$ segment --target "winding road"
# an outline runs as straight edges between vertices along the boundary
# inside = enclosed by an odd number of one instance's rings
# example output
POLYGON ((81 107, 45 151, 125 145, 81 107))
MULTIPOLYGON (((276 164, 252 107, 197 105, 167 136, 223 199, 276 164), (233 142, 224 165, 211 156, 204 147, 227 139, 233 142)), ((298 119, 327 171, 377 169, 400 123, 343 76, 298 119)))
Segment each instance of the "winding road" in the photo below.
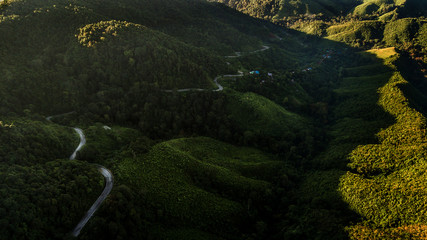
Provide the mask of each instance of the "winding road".
MULTIPOLYGON (((72 231, 72 236, 77 237, 82 229, 84 227, 112 190, 114 180, 111 171, 101 165, 97 165, 99 172, 104 176, 105 182, 105 187, 103 191, 96 201, 93 204, 81 220, 72 231)), ((80 143, 72 154, 69 159, 74 160, 77 154, 86 143, 86 139, 83 130, 75 127, 74 129, 78 134, 80 138, 80 143)), ((240 77, 244 75, 242 71, 238 71, 238 74, 234 74, 223 75, 217 76, 214 80, 214 82, 218 88, 212 91, 223 91, 224 88, 218 82, 219 78, 240 77)), ((224 56, 227 58, 235 58, 247 55, 264 51, 269 49, 271 47, 263 45, 261 49, 250 52, 243 53, 241 52, 235 52, 236 56, 224 56)), ((186 89, 177 89, 176 92, 201 91, 210 91, 209 89, 193 88, 188 88, 186 89)), ((53 118, 68 115, 75 112, 66 113, 47 117, 46 120, 51 122, 53 118)), ((162 90, 165 92, 172 92, 175 90, 162 90)))
MULTIPOLYGON (((113 187, 114 178, 110 170, 100 165, 95 165, 98 167, 98 171, 104 176, 105 182, 105 186, 103 191, 84 216, 81 220, 76 226, 72 232, 72 236, 77 237, 82 229, 100 206, 107 197, 111 191, 113 187)), ((75 150, 69 158, 70 160, 74 160, 78 151, 80 151, 82 147, 86 144, 86 139, 83 130, 79 128, 72 128, 79 134, 80 140, 79 144, 75 150)), ((70 112, 64 114, 56 115, 47 117, 46 120, 51 122, 53 118, 68 115, 75 112, 70 112)))
POLYGON ((93 204, 86 214, 77 225, 72 232, 72 236, 76 237, 79 235, 81 230, 86 224, 95 212, 100 206, 102 203, 107 197, 111 191, 113 186, 113 176, 111 172, 109 170, 102 166, 98 166, 98 169, 100 173, 104 176, 106 182, 105 187, 103 191, 96 201, 93 204))
POLYGON ((74 160, 78 151, 82 149, 81 148, 86 144, 86 139, 84 135, 83 130, 79 128, 72 128, 79 134, 80 138, 80 142, 78 146, 72 154, 69 159, 72 160, 74 160))
MULTIPOLYGON (((269 49, 271 47, 264 45, 263 44, 262 48, 251 52, 235 52, 236 55, 228 56, 223 56, 226 58, 237 58, 239 57, 257 53, 265 51, 269 49)), ((215 77, 214 81, 215 85, 219 88, 212 90, 213 91, 217 92, 219 91, 223 91, 223 86, 218 83, 219 78, 232 77, 242 77, 244 72, 238 71, 239 74, 231 75, 220 75, 216 77, 215 77)), ((192 88, 183 88, 185 89, 167 90, 163 90, 163 92, 168 92, 170 93, 175 91, 178 92, 200 91, 212 91, 210 90, 212 89, 192 88)))
POLYGON ((240 57, 246 55, 254 54, 255 53, 264 51, 269 49, 271 47, 264 45, 263 44, 262 48, 254 51, 248 52, 235 52, 235 55, 227 56, 223 56, 226 58, 235 58, 240 57))

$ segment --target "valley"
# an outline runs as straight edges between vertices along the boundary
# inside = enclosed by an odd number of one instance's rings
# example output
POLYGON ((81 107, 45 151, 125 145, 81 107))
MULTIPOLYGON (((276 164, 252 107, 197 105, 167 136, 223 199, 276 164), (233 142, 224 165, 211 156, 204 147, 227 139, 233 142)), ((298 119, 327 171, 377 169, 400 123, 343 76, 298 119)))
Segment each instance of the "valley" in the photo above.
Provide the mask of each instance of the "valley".
POLYGON ((357 1, 317 0, 278 1, 130 0, 6 0, 0 3, 0 120, 0 187, 1 239, 349 239, 422 239, 426 237, 425 165, 427 140, 426 129, 426 36, 425 3, 415 1, 357 1))

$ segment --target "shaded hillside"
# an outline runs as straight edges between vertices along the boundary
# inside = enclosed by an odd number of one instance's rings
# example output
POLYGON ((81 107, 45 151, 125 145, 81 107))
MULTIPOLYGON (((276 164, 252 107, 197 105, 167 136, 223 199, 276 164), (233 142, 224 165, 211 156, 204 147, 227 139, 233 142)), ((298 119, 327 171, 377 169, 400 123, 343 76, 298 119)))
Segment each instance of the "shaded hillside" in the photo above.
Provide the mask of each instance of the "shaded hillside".
MULTIPOLYGON (((5 43, 0 46, 0 110, 2 114, 0 125, 2 147, 0 173, 2 180, 0 210, 6 218, 2 220, 2 238, 59 239, 65 238, 100 192, 104 182, 92 163, 104 164, 116 178, 112 192, 82 232, 81 239, 94 239, 188 238, 239 239, 254 236, 268 236, 276 232, 275 223, 281 218, 272 214, 277 209, 296 177, 292 166, 277 156, 292 156, 289 151, 304 155, 300 141, 311 134, 312 126, 309 120, 264 97, 251 93, 216 92, 213 79, 217 76, 236 72, 246 61, 261 68, 277 69, 282 75, 299 65, 293 47, 276 54, 273 50, 267 53, 275 61, 261 61, 256 55, 264 42, 275 44, 279 37, 271 37, 276 27, 249 17, 221 5, 198 0, 184 1, 61 1, 16 0, 3 2, 0 12, 0 40, 5 43), (87 135, 87 144, 72 162, 67 159, 78 143, 76 135, 66 126, 80 126, 87 135), (55 119, 55 124, 41 116, 59 113, 71 112, 55 119), (248 115, 245 122, 236 114, 252 110, 257 112, 256 116, 248 115), (233 55, 236 51, 244 52, 242 60, 223 57, 233 55), (203 91, 178 92, 183 88, 203 88, 203 91), (227 142, 222 142, 206 137, 171 139, 191 136, 210 136, 227 142), (247 147, 258 147, 270 153, 247 147), (280 126, 280 132, 273 131, 280 126)), ((298 45, 296 39, 288 38, 287 43, 298 45)), ((305 95, 305 99, 296 110, 309 103, 305 95)), ((278 93, 277 98, 284 98, 284 93, 278 93)))
MULTIPOLYGON (((25 109, 36 111, 58 110, 66 108, 71 109, 85 102, 91 101, 102 96, 103 86, 112 84, 125 92, 139 81, 146 88, 160 88, 209 87, 213 85, 212 80, 217 74, 229 71, 224 60, 216 51, 230 54, 237 50, 250 50, 259 47, 260 40, 246 34, 251 31, 259 31, 261 37, 266 30, 262 27, 248 29, 245 25, 252 22, 245 17, 239 18, 236 13, 202 1, 189 1, 197 8, 217 9, 210 11, 210 16, 202 16, 191 13, 192 9, 185 6, 173 21, 174 26, 170 28, 171 20, 159 14, 153 16, 144 14, 146 8, 138 7, 138 2, 122 2, 123 6, 134 10, 117 16, 121 11, 108 12, 105 8, 114 9, 119 2, 115 1, 101 3, 78 1, 72 4, 67 1, 8 1, 8 5, 3 7, 0 28, 2 42, 8 42, 12 44, 2 45, 1 57, 2 87, 2 108, 19 112, 25 109), (133 23, 122 21, 110 21, 112 17, 119 20, 134 20, 133 23), (148 28, 138 23, 147 24, 148 28), (87 46, 94 46, 97 41, 97 48, 87 46), (102 32, 108 28, 103 37, 102 32), (189 21, 195 24, 188 25, 189 21), (187 18, 192 15, 194 19, 187 18)), ((148 8, 162 7, 157 12, 175 11, 180 8, 181 1, 170 1, 158 7, 156 1, 147 5, 148 8)), ((157 11, 153 9, 150 14, 157 11)))

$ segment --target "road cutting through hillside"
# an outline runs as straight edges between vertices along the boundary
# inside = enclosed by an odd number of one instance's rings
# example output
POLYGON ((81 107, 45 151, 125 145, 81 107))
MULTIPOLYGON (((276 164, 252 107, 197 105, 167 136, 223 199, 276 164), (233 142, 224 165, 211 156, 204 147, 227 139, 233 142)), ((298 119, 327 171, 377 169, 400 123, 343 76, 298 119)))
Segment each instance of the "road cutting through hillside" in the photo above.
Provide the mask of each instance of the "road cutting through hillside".
POLYGON ((102 193, 87 212, 85 215, 77 225, 72 232, 73 237, 77 237, 82 229, 100 206, 102 203, 107 197, 111 191, 113 186, 113 176, 111 172, 109 170, 102 166, 98 166, 98 169, 100 173, 104 176, 105 182, 105 187, 102 193))
POLYGON ((263 44, 262 48, 254 51, 248 52, 235 52, 235 55, 227 56, 223 56, 226 58, 235 58, 243 56, 252 54, 264 51, 269 49, 271 47, 264 45, 263 44))
MULTIPOLYGON (((113 187, 114 178, 110 170, 100 165, 96 165, 100 173, 104 176, 105 182, 105 186, 103 191, 96 201, 92 205, 81 220, 76 226, 71 233, 75 237, 77 237, 82 229, 107 197, 111 191, 113 187)), ((79 128, 73 128, 75 132, 77 132, 79 136, 80 140, 79 144, 75 150, 68 159, 75 160, 78 151, 80 151, 82 147, 86 144, 86 139, 83 130, 79 128)), ((68 115, 74 113, 74 112, 67 113, 48 117, 45 119, 51 122, 52 118, 68 115)))
MULTIPOLYGON (((74 229, 71 233, 74 237, 77 237, 82 229, 100 206, 112 190, 113 184, 113 176, 111 172, 103 166, 97 165, 100 172, 104 177, 105 181, 105 188, 101 194, 74 229)), ((80 138, 79 144, 75 150, 71 155, 69 159, 74 160, 77 154, 86 143, 86 139, 83 130, 79 128, 73 128, 75 132, 77 132, 80 138)), ((211 91, 223 91, 224 87, 217 82, 221 78, 241 77, 244 75, 242 71, 238 71, 238 74, 233 74, 223 75, 217 76, 214 80, 215 85, 219 88, 211 91)), ((235 52, 236 56, 224 56, 227 58, 239 57, 256 53, 264 51, 269 49, 271 47, 263 45, 262 48, 251 52, 241 53, 243 52, 235 52)), ((165 92, 171 92, 175 91, 177 92, 200 91, 210 91, 210 89, 192 88, 185 88, 187 89, 167 90, 162 90, 165 92)), ((53 118, 57 117, 66 116, 75 112, 69 112, 62 114, 58 115, 50 116, 45 119, 48 121, 52 121, 53 118)))
MULTIPOLYGON (((199 91, 213 91, 217 92, 219 91, 223 91, 223 86, 218 83, 218 79, 228 77, 242 77, 244 72, 238 71, 239 74, 231 75, 220 75, 216 77, 215 77, 214 81, 215 85, 219 88, 213 90, 209 89, 195 88, 188 88, 172 90, 163 90, 163 92, 175 92, 173 91, 180 92, 199 91)), ((254 51, 248 52, 235 52, 236 55, 228 56, 223 56, 226 58, 235 58, 248 55, 257 53, 265 51, 271 48, 270 47, 263 44, 262 48, 254 51)))

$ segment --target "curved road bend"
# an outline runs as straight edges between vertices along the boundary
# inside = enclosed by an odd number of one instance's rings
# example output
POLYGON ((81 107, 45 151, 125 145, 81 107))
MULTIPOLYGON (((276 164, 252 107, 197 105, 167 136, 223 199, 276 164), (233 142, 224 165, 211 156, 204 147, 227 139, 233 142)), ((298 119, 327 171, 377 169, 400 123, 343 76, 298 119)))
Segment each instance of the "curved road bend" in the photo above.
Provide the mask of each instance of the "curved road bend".
MULTIPOLYGON (((269 49, 270 49, 270 47, 266 45, 263 45, 262 48, 254 51, 245 53, 239 52, 235 52, 236 55, 234 56, 223 56, 226 58, 235 58, 243 56, 243 54, 247 55, 256 53, 265 51, 269 49)), ((238 71, 239 74, 235 75, 225 75, 219 76, 214 79, 214 83, 218 86, 218 89, 212 91, 221 91, 223 90, 223 86, 218 83, 218 79, 222 77, 241 77, 243 76, 243 72, 242 71, 238 71)))
POLYGON ((82 229, 86 224, 92 216, 109 194, 110 193, 113 186, 113 176, 111 172, 107 169, 102 166, 99 166, 98 169, 103 176, 104 176, 106 183, 104 190, 85 215, 77 225, 72 232, 73 237, 77 237, 82 229))
MULTIPOLYGON (((217 76, 214 80, 214 82, 218 88, 219 89, 211 90, 214 91, 223 91, 223 86, 218 83, 218 81, 219 79, 225 77, 223 78, 234 77, 241 77, 243 76, 243 72, 242 71, 238 71, 239 74, 231 75, 223 75, 217 76)), ((177 89, 176 92, 180 92, 197 91, 208 91, 208 89, 191 88, 188 88, 184 89, 177 89)), ((163 92, 170 92, 170 93, 174 91, 175 90, 163 90, 163 92)))
POLYGON ((82 147, 86 144, 86 139, 84 134, 82 130, 83 129, 77 128, 72 128, 79 134, 80 140, 80 142, 78 146, 72 154, 69 159, 72 160, 74 160, 78 151, 80 151, 82 147))
MULTIPOLYGON (((73 237, 77 237, 82 229, 100 206, 107 197, 111 191, 113 187, 113 182, 114 180, 111 171, 101 165, 97 165, 98 167, 98 171, 104 176, 105 182, 105 187, 103 191, 96 201, 92 205, 85 215, 77 225, 72 232, 73 237)), ((74 160, 78 151, 80 151, 82 147, 86 144, 86 139, 83 130, 79 128, 73 128, 79 135, 80 141, 78 146, 72 154, 69 159, 74 160)), ((62 116, 69 115, 75 112, 70 112, 64 114, 56 115, 47 117, 46 120, 51 122, 52 118, 62 116)))
MULTIPOLYGON (((113 184, 113 176, 111 172, 104 167, 99 165, 98 169, 104 177, 106 184, 104 190, 85 215, 77 225, 72 232, 73 236, 77 237, 82 229, 100 206, 112 190, 113 184)), ((70 157, 70 160, 74 160, 78 151, 86 144, 86 139, 82 129, 78 128, 73 128, 79 135, 80 139, 80 143, 70 157)), ((214 81, 219 88, 213 91, 222 91, 224 87, 220 85, 217 80, 222 77, 239 77, 243 76, 243 72, 239 71, 239 74, 235 75, 222 75, 215 78, 214 81)), ((192 89, 178 89, 177 92, 198 91, 206 91, 206 89, 192 89)), ((75 112, 71 112, 58 115, 50 116, 45 119, 50 122, 54 117, 69 115, 75 112)), ((250 54, 264 51, 269 49, 270 47, 264 45, 262 49, 256 50, 246 54, 250 54)), ((235 52, 236 56, 224 56, 230 58, 243 56, 241 52, 235 52)), ((166 92, 173 92, 173 90, 163 90, 166 92)))
POLYGON ((246 52, 235 52, 235 55, 227 56, 223 56, 226 58, 236 58, 240 57, 244 55, 254 54, 255 53, 264 51, 269 49, 271 47, 264 45, 263 44, 262 48, 254 51, 248 52, 244 53, 246 52))
MULTIPOLYGON (((102 203, 107 197, 111 191, 113 186, 113 176, 111 172, 111 171, 100 165, 98 165, 98 169, 100 173, 104 176, 105 182, 105 187, 103 191, 96 201, 93 204, 90 208, 85 215, 77 225, 72 232, 73 237, 77 237, 82 229, 100 206, 102 203)), ((79 134, 80 138, 80 142, 78 146, 70 157, 70 160, 74 160, 78 151, 86 144, 86 140, 85 136, 83 132, 80 128, 72 128, 79 134)))
POLYGON ((53 118, 69 115, 75 113, 75 111, 71 111, 73 112, 69 112, 57 115, 54 115, 46 117, 46 120, 50 122, 52 122, 52 118, 53 118))
MULTIPOLYGON (((106 184, 104 190, 82 219, 77 225, 71 234, 75 237, 79 235, 81 230, 106 198, 111 191, 113 184, 113 176, 109 170, 102 166, 98 166, 98 169, 105 179, 106 184)), ((78 151, 86 144, 86 139, 84 134, 82 130, 78 128, 72 128, 80 135, 80 143, 76 149, 70 157, 71 160, 74 160, 78 151)), ((225 75, 219 76, 214 79, 215 83, 219 88, 213 91, 222 91, 223 87, 218 83, 218 79, 222 77, 239 77, 243 76, 243 72, 239 71, 239 74, 233 75, 225 75)), ((178 89, 177 92, 198 91, 206 91, 206 89, 178 89)), ((264 51, 271 47, 263 45, 263 48, 249 53, 249 54, 264 51)), ((70 113, 60 115, 52 116, 46 118, 49 122, 53 117, 60 116, 70 114, 70 113)), ((237 57, 243 56, 241 52, 236 52, 237 57)), ((173 92, 173 90, 163 90, 166 92, 173 92)))
POLYGON ((218 89, 212 91, 223 91, 223 86, 218 83, 218 80, 223 77, 225 78, 232 77, 242 77, 244 75, 242 71, 238 71, 239 74, 231 75, 226 75, 218 76, 214 79, 214 83, 217 85, 218 89))
MULTIPOLYGON (((247 55, 256 53, 268 50, 271 47, 264 45, 263 44, 262 48, 254 51, 245 53, 243 52, 235 52, 236 55, 234 56, 223 56, 226 58, 235 58, 243 56, 243 54, 247 55)), ((223 75, 217 76, 214 80, 214 82, 218 88, 219 89, 217 89, 211 91, 223 91, 224 88, 218 83, 218 79, 222 77, 242 77, 244 72, 238 71, 240 73, 236 75, 223 75)), ((175 90, 176 92, 180 92, 199 91, 209 91, 209 89, 191 88, 186 88, 184 89, 179 89, 175 90)), ((175 91, 170 89, 168 90, 162 90, 163 92, 167 92, 171 93, 175 91)), ((229 63, 227 62, 227 64, 231 64, 229 63)))

